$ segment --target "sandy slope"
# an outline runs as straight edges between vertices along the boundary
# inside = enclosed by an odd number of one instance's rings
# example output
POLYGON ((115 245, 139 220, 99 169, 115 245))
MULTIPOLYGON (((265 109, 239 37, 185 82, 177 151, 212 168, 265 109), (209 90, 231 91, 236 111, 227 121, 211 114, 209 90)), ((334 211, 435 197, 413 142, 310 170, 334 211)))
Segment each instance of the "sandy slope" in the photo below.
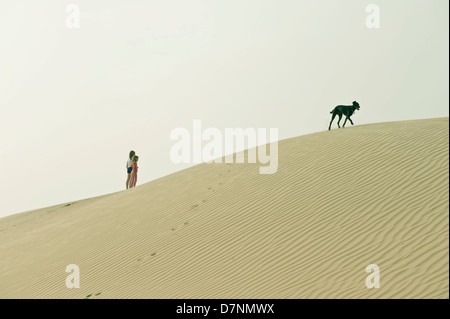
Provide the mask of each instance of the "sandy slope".
POLYGON ((449 298, 449 177, 448 118, 354 126, 289 139, 279 142, 279 171, 272 175, 259 175, 258 164, 202 164, 127 191, 24 213, 0 219, 0 298, 71 298, 125 298, 449 298), (81 270, 81 288, 68 290, 65 285, 67 264, 78 264, 81 270), (376 263, 381 269, 381 289, 367 289, 365 266, 376 263))

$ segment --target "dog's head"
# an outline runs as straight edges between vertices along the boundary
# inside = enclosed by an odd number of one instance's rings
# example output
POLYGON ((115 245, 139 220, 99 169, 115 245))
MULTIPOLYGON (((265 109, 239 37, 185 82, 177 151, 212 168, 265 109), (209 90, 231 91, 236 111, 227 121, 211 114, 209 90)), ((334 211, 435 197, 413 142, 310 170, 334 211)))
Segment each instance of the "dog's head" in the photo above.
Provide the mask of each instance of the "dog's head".
POLYGON ((353 105, 357 111, 358 110, 360 109, 360 106, 358 102, 354 101, 353 100, 353 105))

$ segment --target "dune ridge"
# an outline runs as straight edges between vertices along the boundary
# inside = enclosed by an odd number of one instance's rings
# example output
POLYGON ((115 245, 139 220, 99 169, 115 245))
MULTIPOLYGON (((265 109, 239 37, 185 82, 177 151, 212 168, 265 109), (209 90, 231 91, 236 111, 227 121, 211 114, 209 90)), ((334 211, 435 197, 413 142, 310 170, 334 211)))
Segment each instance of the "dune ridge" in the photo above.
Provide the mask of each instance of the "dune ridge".
POLYGON ((449 177, 448 118, 431 119, 359 125, 287 139, 279 142, 279 159, 278 172, 271 175, 259 175, 259 164, 201 164, 125 191, 0 218, 0 298, 151 298, 449 298, 449 213, 449 177), (365 287, 366 266, 373 263, 380 267, 382 285, 378 290, 365 287), (68 289, 65 285, 67 264, 79 264, 82 280, 79 289, 68 289))

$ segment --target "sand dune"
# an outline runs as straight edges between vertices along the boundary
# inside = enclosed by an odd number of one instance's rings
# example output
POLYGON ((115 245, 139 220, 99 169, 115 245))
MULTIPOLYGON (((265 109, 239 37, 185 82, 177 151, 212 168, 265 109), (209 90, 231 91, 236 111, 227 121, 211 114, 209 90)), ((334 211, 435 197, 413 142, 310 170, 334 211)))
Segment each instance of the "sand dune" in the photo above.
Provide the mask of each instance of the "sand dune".
POLYGON ((0 298, 87 298, 155 298, 449 298, 449 177, 448 118, 433 119, 362 125, 307 135, 280 141, 278 172, 272 175, 259 175, 258 164, 201 164, 129 190, 103 196, 19 214, 0 219, 0 298), (67 264, 77 264, 82 272, 80 289, 68 289, 65 284, 67 264), (365 267, 373 263, 380 267, 382 286, 378 289, 367 289, 365 267))

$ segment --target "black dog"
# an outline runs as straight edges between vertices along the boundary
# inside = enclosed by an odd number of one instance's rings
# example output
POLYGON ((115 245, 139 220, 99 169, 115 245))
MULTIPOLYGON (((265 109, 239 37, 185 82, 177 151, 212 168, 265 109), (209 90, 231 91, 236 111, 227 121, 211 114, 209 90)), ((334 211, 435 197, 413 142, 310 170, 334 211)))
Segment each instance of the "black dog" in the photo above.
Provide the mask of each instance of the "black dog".
POLYGON ((337 114, 339 117, 339 119, 337 123, 339 128, 341 128, 339 124, 343 114, 344 115, 346 116, 345 120, 343 124, 344 128, 347 120, 347 119, 352 123, 350 124, 354 125, 350 117, 352 116, 355 111, 360 109, 360 105, 355 101, 353 101, 353 105, 339 105, 334 108, 330 113, 332 114, 332 118, 329 125, 329 130, 331 130, 331 126, 334 119, 337 114))

